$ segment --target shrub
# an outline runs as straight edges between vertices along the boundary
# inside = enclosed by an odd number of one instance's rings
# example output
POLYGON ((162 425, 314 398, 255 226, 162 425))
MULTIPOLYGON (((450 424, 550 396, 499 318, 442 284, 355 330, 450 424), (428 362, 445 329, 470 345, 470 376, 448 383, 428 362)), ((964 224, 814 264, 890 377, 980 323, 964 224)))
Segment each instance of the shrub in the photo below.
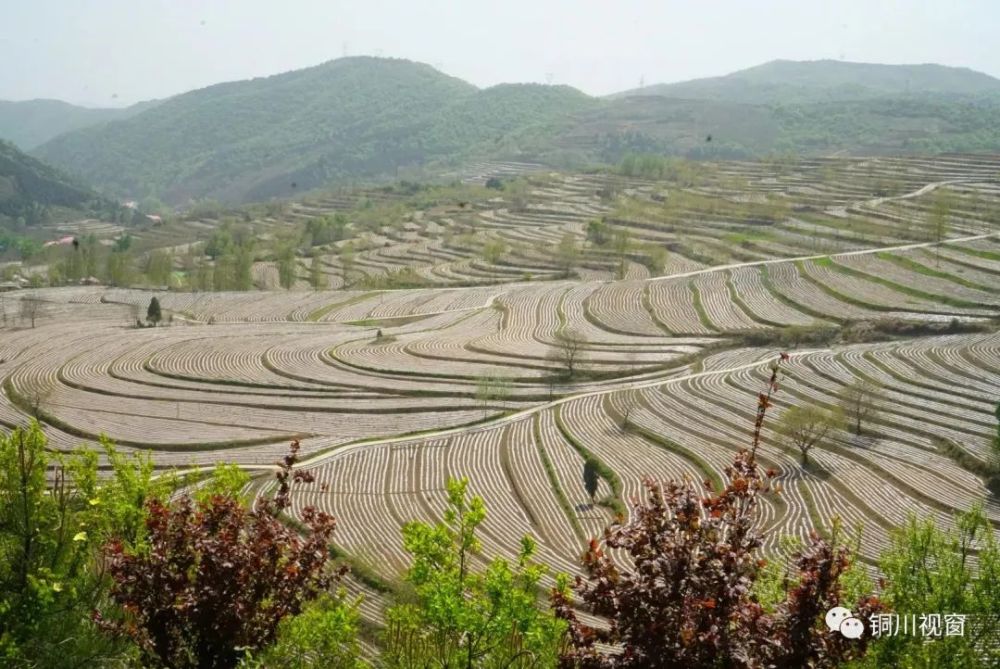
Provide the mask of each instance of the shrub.
MULTIPOLYGON (((583 561, 589 580, 577 579, 576 591, 593 612, 610 620, 607 630, 581 623, 565 590, 553 590, 554 609, 569 625, 570 643, 562 658, 562 667, 598 668, 605 667, 834 667, 866 653, 867 639, 854 640, 828 632, 820 617, 843 600, 841 580, 853 565, 847 548, 829 543, 813 532, 806 546, 793 555, 795 571, 774 611, 767 611, 753 592, 766 564, 757 554, 763 543, 756 512, 761 494, 768 492, 773 472, 761 475, 754 457, 771 395, 776 390, 780 361, 774 367, 767 391, 760 395, 752 449, 740 452, 727 472, 728 486, 715 495, 706 481, 703 492, 690 482, 646 482, 646 500, 635 503, 630 521, 605 530, 604 547, 593 539, 583 561), (604 549, 626 551, 632 568, 620 568, 604 549), (621 654, 602 653, 597 644, 618 645, 621 654)), ((862 622, 883 607, 876 597, 863 597, 850 609, 862 622)))
POLYGON ((280 621, 301 611, 306 603, 327 591, 338 576, 327 569, 334 522, 330 516, 307 507, 302 514, 309 536, 303 537, 280 522, 278 515, 290 505, 291 483, 312 481, 311 474, 293 470, 299 443, 294 441, 278 472, 279 490, 273 500, 263 500, 249 510, 232 494, 215 494, 197 501, 186 495, 169 504, 156 499, 147 504, 146 545, 136 551, 120 540, 111 541, 105 548, 105 558, 112 581, 110 597, 122 610, 95 614, 96 621, 109 632, 131 638, 141 649, 146 666, 178 668, 211 667, 221 669, 236 666, 247 650, 260 649, 274 641, 280 621))

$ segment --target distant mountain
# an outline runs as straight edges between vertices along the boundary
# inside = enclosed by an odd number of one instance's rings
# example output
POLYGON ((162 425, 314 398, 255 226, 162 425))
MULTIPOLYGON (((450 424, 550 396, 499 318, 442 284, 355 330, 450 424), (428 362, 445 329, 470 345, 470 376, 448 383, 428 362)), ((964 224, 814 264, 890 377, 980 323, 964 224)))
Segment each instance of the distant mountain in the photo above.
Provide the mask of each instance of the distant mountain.
POLYGON ((976 97, 986 95, 1000 95, 1000 79, 969 69, 930 64, 910 65, 893 65, 858 63, 831 60, 803 61, 777 60, 722 76, 665 84, 657 84, 616 94, 611 97, 644 96, 655 95, 664 97, 751 103, 804 103, 916 96, 976 97))
POLYGON ((11 143, 0 140, 0 222, 5 216, 14 219, 20 217, 31 219, 31 215, 41 208, 51 207, 80 208, 99 199, 95 192, 79 184, 61 172, 23 153, 11 143))
POLYGON ((422 64, 403 60, 356 57, 269 77, 222 84, 179 95, 132 118, 63 135, 38 148, 36 154, 112 192, 137 197, 151 193, 168 202, 183 202, 190 198, 209 197, 233 201, 283 195, 338 179, 373 176, 467 151, 471 145, 496 139, 514 128, 544 120, 596 101, 567 87, 504 86, 483 90, 422 64))
POLYGON ((643 89, 640 94, 593 98, 567 86, 508 84, 481 89, 422 64, 404 60, 354 57, 265 78, 221 84, 179 95, 131 117, 65 133, 36 148, 32 153, 114 197, 136 199, 152 195, 174 205, 205 197, 231 202, 260 200, 339 182, 391 176, 411 166, 452 167, 470 159, 528 160, 560 166, 615 162, 628 152, 652 152, 701 158, 747 158, 782 151, 815 154, 842 152, 865 154, 955 151, 1000 151, 1000 94, 993 94, 1000 81, 968 70, 935 66, 874 66, 828 61, 805 63, 778 61, 723 77, 643 89), (656 90, 670 91, 669 95, 649 94, 656 90))
POLYGON ((63 133, 95 125, 109 121, 127 118, 156 105, 159 101, 141 102, 125 108, 93 108, 81 107, 57 100, 36 99, 28 101, 0 101, 0 139, 11 141, 23 150, 28 151, 63 133))

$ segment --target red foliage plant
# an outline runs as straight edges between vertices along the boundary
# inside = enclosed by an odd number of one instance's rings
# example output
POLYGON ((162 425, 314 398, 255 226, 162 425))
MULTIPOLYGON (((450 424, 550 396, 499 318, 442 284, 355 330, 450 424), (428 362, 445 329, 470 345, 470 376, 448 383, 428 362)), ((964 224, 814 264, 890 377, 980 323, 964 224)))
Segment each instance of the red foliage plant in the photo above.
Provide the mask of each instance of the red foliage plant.
MULTIPOLYGON (((853 641, 827 629, 822 618, 828 609, 841 605, 840 577, 851 563, 849 550, 834 546, 813 532, 807 544, 793 557, 794 571, 784 599, 771 611, 766 610, 753 594, 753 586, 767 562, 758 554, 763 542, 756 512, 761 494, 769 493, 774 472, 760 473, 755 459, 761 431, 786 353, 773 366, 766 391, 759 395, 752 449, 739 452, 727 473, 728 485, 716 494, 707 481, 702 489, 690 482, 646 482, 646 500, 634 502, 630 521, 606 529, 603 545, 594 539, 583 559, 589 579, 576 578, 576 593, 592 612, 608 621, 607 629, 581 624, 568 595, 555 589, 552 602, 557 615, 568 622, 569 635, 561 666, 584 669, 637 668, 684 668, 833 667, 865 653, 867 636, 853 641), (605 549, 624 549, 633 566, 630 570, 617 566, 605 549)), ((871 614, 881 610, 883 605, 872 596, 847 607, 866 624, 871 614)))
POLYGON ((293 470, 299 447, 297 440, 281 463, 277 475, 279 489, 273 500, 262 500, 251 510, 230 496, 216 495, 198 503, 186 495, 168 505, 155 500, 147 505, 147 545, 139 551, 128 551, 121 542, 111 542, 104 550, 112 580, 111 598, 122 610, 105 616, 95 612, 94 617, 104 629, 132 638, 142 650, 147 662, 161 667, 235 667, 248 649, 259 648, 273 641, 279 621, 300 611, 304 604, 330 588, 342 573, 328 569, 329 545, 335 524, 332 517, 309 507, 301 513, 307 530, 304 537, 281 522, 279 515, 290 506, 291 484, 313 482, 311 473, 293 470))

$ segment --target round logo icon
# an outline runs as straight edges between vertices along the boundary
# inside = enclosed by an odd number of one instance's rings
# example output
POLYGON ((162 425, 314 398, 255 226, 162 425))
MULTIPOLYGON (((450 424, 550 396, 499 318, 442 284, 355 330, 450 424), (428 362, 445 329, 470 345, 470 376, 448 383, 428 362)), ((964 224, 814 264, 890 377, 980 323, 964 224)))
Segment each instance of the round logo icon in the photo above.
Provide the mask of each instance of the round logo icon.
POLYGON ((830 609, 826 614, 825 621, 830 631, 840 631, 842 622, 847 619, 852 617, 852 613, 848 608, 838 606, 830 609))
POLYGON ((857 639, 861 638, 864 632, 864 625, 862 621, 855 617, 850 617, 841 622, 840 631, 843 636, 849 639, 857 639))

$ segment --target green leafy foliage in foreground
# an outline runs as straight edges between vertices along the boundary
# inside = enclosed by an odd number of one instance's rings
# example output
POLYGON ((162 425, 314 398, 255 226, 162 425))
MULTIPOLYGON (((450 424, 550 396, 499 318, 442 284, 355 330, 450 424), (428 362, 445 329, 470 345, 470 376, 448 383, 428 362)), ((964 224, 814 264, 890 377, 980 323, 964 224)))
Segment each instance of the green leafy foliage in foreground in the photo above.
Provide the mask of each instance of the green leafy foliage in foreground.
POLYGON ((293 485, 311 483, 309 473, 296 468, 296 446, 277 467, 277 494, 249 506, 247 476, 233 465, 221 465, 191 489, 177 490, 177 477, 155 478, 147 458, 120 455, 109 442, 102 442, 107 471, 99 477, 97 453, 83 449, 69 455, 50 452, 37 422, 0 438, 0 667, 321 668, 450 669, 679 667, 748 669, 765 666, 878 668, 993 667, 1000 658, 1000 548, 980 507, 958 517, 954 529, 940 530, 929 520, 913 519, 890 534, 891 543, 878 564, 884 576, 877 593, 854 559, 856 548, 839 543, 840 529, 787 548, 792 561, 767 563, 758 553, 766 538, 756 510, 774 472, 758 473, 754 457, 781 363, 759 399, 752 449, 739 453, 720 492, 685 482, 649 482, 647 498, 588 548, 576 586, 535 561, 535 541, 524 536, 515 562, 484 554, 478 536, 487 513, 482 499, 469 493, 467 480, 449 480, 447 505, 439 523, 411 522, 403 527, 403 545, 413 558, 403 582, 385 590, 389 601, 380 631, 360 619, 360 599, 350 599, 336 583, 344 570, 334 564, 330 547, 333 519, 311 510, 301 511, 302 523, 286 517, 293 485), (875 636, 869 632, 874 615, 963 614, 967 618, 966 634, 925 640, 917 635, 875 636), (825 610, 845 602, 867 629, 863 640, 848 640, 826 629, 825 610), (631 557, 624 565, 610 559, 607 549, 622 549, 631 557), (604 618, 598 626, 582 611, 604 618), (543 584, 553 585, 546 603, 543 584))
POLYGON ((413 602, 396 605, 388 611, 383 665, 392 669, 415 669, 419 667, 477 667, 522 669, 554 665, 565 625, 551 614, 538 608, 538 588, 546 568, 532 562, 536 543, 529 537, 523 537, 517 562, 514 566, 499 557, 481 566, 481 547, 475 533, 487 514, 481 498, 467 496, 467 480, 448 481, 448 505, 443 522, 432 525, 415 521, 403 528, 404 547, 414 558, 406 580, 413 590, 413 602))
POLYGON ((107 440, 102 444, 111 474, 98 480, 98 454, 83 448, 69 455, 47 451, 47 440, 36 422, 29 426, 15 430, 0 440, 0 666, 51 667, 82 667, 99 658, 122 653, 120 642, 101 635, 89 621, 90 612, 107 601, 110 579, 98 554, 104 543, 113 539, 132 550, 142 550, 145 542, 146 503, 161 500, 169 489, 169 480, 153 480, 151 462, 142 456, 122 456, 107 440))
POLYGON ((964 615, 964 634, 936 637, 928 643, 918 634, 887 636, 872 646, 872 653, 860 667, 898 667, 902 669, 975 669, 1000 666, 1000 548, 994 534, 994 528, 979 506, 957 517, 954 529, 943 530, 936 527, 932 520, 911 516, 906 524, 891 533, 891 544, 878 563, 884 575, 884 598, 900 616, 912 616, 921 624, 927 615, 940 616, 943 635, 946 616, 964 615))

